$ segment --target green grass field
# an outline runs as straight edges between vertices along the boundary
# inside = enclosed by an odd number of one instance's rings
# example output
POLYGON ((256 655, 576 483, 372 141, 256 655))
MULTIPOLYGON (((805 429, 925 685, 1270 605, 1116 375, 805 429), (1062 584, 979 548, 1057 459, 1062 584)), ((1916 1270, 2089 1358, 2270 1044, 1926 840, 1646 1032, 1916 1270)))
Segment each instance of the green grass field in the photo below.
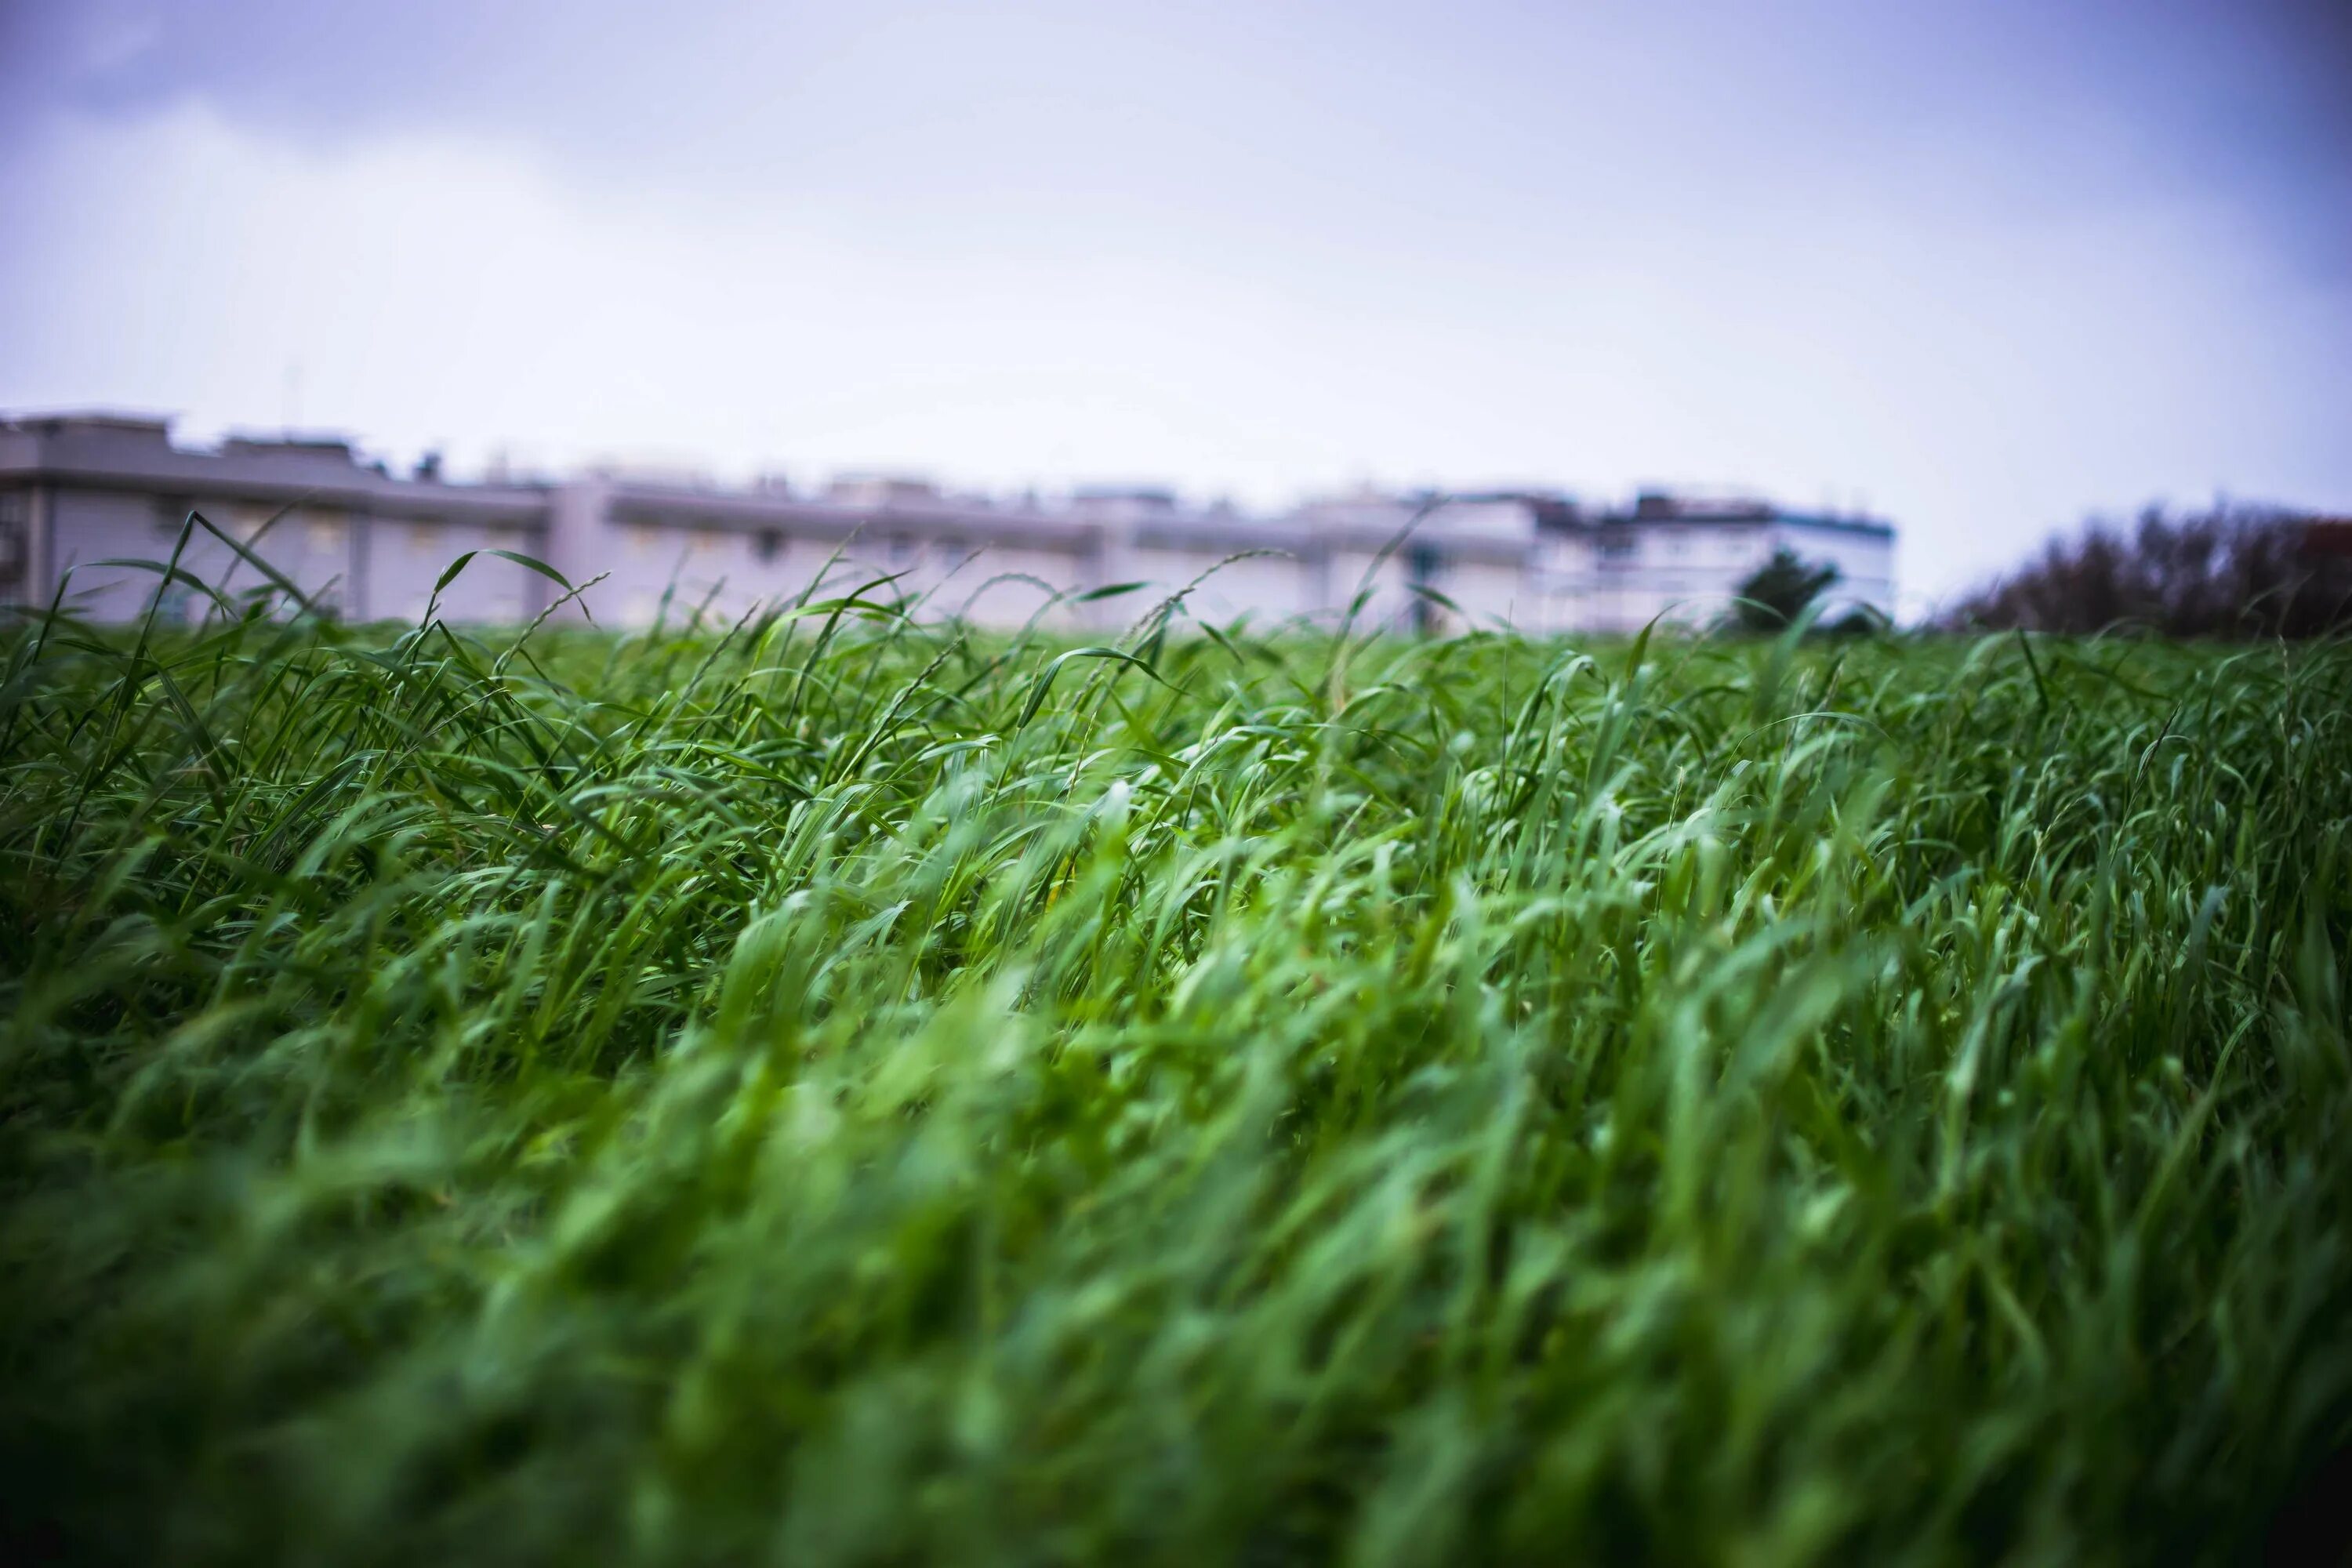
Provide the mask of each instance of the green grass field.
POLYGON ((26 626, 1 644, 0 1491, 18 1548, 133 1562, 1357 1563, 2175 1561, 2244 1557, 2352 1440, 2352 1085, 2343 977, 2352 927, 2352 649, 2064 641, 1560 644, 1133 634, 1106 651, 814 606, 724 634, 499 637, 252 621, 156 637, 26 626))

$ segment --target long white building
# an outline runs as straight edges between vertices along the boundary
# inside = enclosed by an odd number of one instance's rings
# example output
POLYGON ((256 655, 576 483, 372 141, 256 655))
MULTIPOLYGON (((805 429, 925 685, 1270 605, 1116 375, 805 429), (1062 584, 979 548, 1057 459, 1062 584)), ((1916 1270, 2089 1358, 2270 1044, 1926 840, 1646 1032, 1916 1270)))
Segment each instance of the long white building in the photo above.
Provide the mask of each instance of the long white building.
MULTIPOLYGON (((194 510, 323 605, 349 620, 418 619, 433 605, 452 622, 517 623, 548 609, 561 591, 544 577, 499 556, 481 554, 443 589, 436 584, 460 553, 502 550, 546 562, 575 584, 599 623, 634 626, 701 612, 731 619, 757 604, 890 579, 877 594, 905 597, 919 614, 1005 626, 1037 617, 1063 628, 1124 626, 1162 596, 1192 585, 1188 608, 1215 625, 1337 624, 1362 596, 1356 623, 1441 631, 1508 626, 1531 633, 1633 631, 1658 617, 1692 624, 1714 619, 1748 575, 1781 548, 1840 569, 1832 603, 1893 610, 1893 528, 1872 519, 1791 512, 1754 499, 1698 500, 1645 492, 1630 508, 1591 511, 1558 494, 1520 491, 1445 497, 1369 493, 1310 502, 1277 518, 1184 505, 1166 491, 1101 487, 1048 500, 961 495, 903 478, 847 478, 808 494, 777 484, 728 489, 683 479, 603 471, 554 481, 455 484, 428 470, 396 477, 335 439, 235 439, 205 450, 174 445, 166 421, 110 415, 46 415, 0 421, 0 603, 40 606, 58 598, 87 619, 121 622, 145 614, 160 591, 167 617, 198 617, 205 596, 132 564, 168 557, 194 510), (1081 597, 1124 583, 1148 585, 1125 595, 1081 597)), ((262 574, 200 529, 180 563, 188 574, 232 595, 262 586, 262 574)))

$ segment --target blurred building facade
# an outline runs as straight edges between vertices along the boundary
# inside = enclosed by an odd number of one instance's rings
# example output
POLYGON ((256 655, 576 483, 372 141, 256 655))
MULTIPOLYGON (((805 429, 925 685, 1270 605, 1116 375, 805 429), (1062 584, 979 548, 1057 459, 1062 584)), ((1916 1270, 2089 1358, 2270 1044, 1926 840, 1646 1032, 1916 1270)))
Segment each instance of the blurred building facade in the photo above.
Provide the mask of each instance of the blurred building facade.
POLYGON ((685 475, 601 470, 559 479, 452 483, 430 462, 399 477, 334 439, 234 439, 206 450, 175 446, 166 421, 113 415, 55 415, 0 422, 0 603, 41 605, 59 597, 87 619, 123 622, 144 615, 160 592, 167 618, 196 618, 209 601, 198 583, 233 595, 264 584, 263 571, 202 529, 188 536, 174 581, 140 564, 169 558, 194 510, 323 608, 348 619, 514 623, 551 609, 562 590, 499 550, 544 562, 574 584, 599 623, 635 626, 701 614, 728 618, 812 590, 906 598, 919 615, 1078 628, 1124 626, 1162 596, 1188 588, 1187 609, 1214 625, 1340 622, 1447 632, 1508 626, 1531 634, 1633 631, 1657 618, 1695 625, 1716 619, 1747 577, 1781 548, 1840 569, 1830 610, 1858 605, 1892 614, 1894 529, 1871 518, 1792 512, 1759 500, 1643 493, 1630 508, 1591 510, 1558 493, 1519 490, 1446 496, 1366 492, 1313 501, 1272 518, 1187 504, 1167 490, 1099 486, 1045 500, 950 493, 918 478, 848 475, 811 494, 775 481, 726 489, 685 475))

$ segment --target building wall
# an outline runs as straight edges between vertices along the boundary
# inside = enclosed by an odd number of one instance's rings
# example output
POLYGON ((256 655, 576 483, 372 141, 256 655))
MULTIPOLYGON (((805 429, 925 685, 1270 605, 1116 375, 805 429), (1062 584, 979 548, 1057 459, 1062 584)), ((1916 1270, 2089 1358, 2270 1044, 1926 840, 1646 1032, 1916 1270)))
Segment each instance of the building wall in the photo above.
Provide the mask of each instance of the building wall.
POLYGON ((1785 546, 1803 558, 1838 566, 1841 577, 1825 595, 1825 614, 1835 615, 1854 605, 1866 605, 1891 617, 1895 605, 1892 538, 1883 534, 1811 525, 1786 519, 1773 525, 1773 544, 1785 546))
POLYGON ((1419 629, 1451 635, 1477 630, 1538 628, 1548 612, 1546 584, 1527 557, 1503 558, 1489 545, 1417 535, 1374 566, 1381 546, 1365 540, 1350 540, 1323 552, 1321 600, 1312 618, 1334 626, 1346 613, 1356 594, 1369 585, 1371 594, 1354 623, 1360 628, 1419 629), (1452 608, 1414 590, 1423 584, 1451 603, 1452 608))
POLYGON ((1412 591, 1412 563, 1404 552, 1396 552, 1376 563, 1380 544, 1350 541, 1328 548, 1323 556, 1323 595, 1311 618, 1328 629, 1336 628, 1347 616, 1358 593, 1370 589, 1364 606, 1355 613, 1351 629, 1359 632, 1375 629, 1409 630, 1415 625, 1415 605, 1424 602, 1412 591))
MULTIPOLYGON (((173 448, 161 424, 100 416, 0 424, 0 590, 21 601, 43 601, 68 569, 75 608, 96 620, 134 619, 157 595, 157 574, 98 561, 165 559, 192 506, 338 613, 353 619, 417 620, 455 558, 478 552, 439 596, 449 621, 511 626, 552 605, 558 590, 524 566, 484 552, 501 549, 545 561, 584 589, 584 603, 603 626, 680 625, 700 608, 722 622, 812 593, 844 594, 896 575, 883 593, 927 619, 962 616, 981 625, 1116 633, 1196 579, 1189 608, 1212 625, 1339 624, 1360 584, 1372 591, 1354 626, 1455 632, 1506 626, 1534 634, 1633 631, 1655 618, 1700 625, 1718 618, 1742 582, 1782 546, 1841 570, 1831 605, 1893 605, 1893 542, 1888 531, 1734 503, 1730 510, 1644 500, 1633 519, 1594 525, 1557 498, 1507 495, 1451 501, 1423 512, 1414 498, 1365 494, 1308 506, 1280 521, 1255 521, 1223 508, 1190 511, 1158 491, 1097 493, 1061 508, 946 496, 919 481, 876 481, 803 499, 774 487, 720 491, 677 477, 594 475, 548 486, 467 486, 394 479, 333 442, 233 442, 215 454, 173 448), (1147 584, 1121 597, 1080 604, 1073 597, 1108 582, 1147 584), (1418 584, 1445 596, 1451 610, 1413 591, 1418 584)), ((223 542, 199 534, 183 564, 205 582, 249 591, 262 579, 223 542)), ((171 615, 196 614, 188 593, 166 592, 171 615)))
POLYGON ((1159 602, 1197 582, 1185 603, 1190 615, 1223 629, 1245 617, 1249 625, 1264 631, 1310 614, 1318 606, 1315 567, 1296 551, 1232 559, 1248 547, 1235 541, 1223 540, 1204 549, 1178 549, 1160 543, 1138 543, 1125 550, 1114 570, 1118 581, 1144 583, 1146 587, 1111 602, 1114 616, 1130 621, 1146 613, 1159 602))
POLYGON ((1441 557, 1443 563, 1431 584, 1456 606, 1456 612, 1439 612, 1433 628, 1451 633, 1521 627, 1538 612, 1533 575, 1521 564, 1498 563, 1489 559, 1441 557))
POLYGON ((362 605, 346 612, 360 619, 420 622, 430 605, 438 617, 455 623, 511 625, 530 620, 551 600, 556 590, 546 580, 514 562, 478 552, 434 601, 436 581, 463 553, 501 549, 543 560, 544 531, 451 519, 368 516, 359 519, 355 527, 363 542, 359 557, 364 575, 362 605))
MULTIPOLYGON (((162 587, 166 619, 199 619, 211 601, 183 585, 165 586, 160 571, 100 563, 110 561, 169 563, 191 510, 293 583, 318 605, 351 620, 418 619, 425 610, 436 581, 460 553, 496 548, 533 554, 533 531, 510 527, 381 518, 335 506, 281 506, 248 501, 60 488, 52 493, 58 571, 68 573, 67 603, 77 614, 96 621, 137 620, 162 587)), ((541 605, 537 574, 507 560, 478 556, 444 592, 438 614, 454 622, 511 623, 527 619, 541 605)), ((198 526, 180 551, 179 568, 233 600, 268 587, 268 577, 216 535, 198 526)))
POLYGON ((1006 630, 1036 621, 1036 625, 1072 630, 1089 623, 1087 607, 1066 602, 1095 584, 1094 549, 985 536, 985 519, 947 523, 906 521, 883 518, 846 542, 824 584, 828 595, 864 589, 866 599, 886 603, 897 600, 919 620, 966 619, 976 625, 1006 630))
POLYGON ((1742 581, 1769 557, 1768 530, 1759 523, 1672 521, 1612 529, 1601 547, 1601 564, 1612 590, 1605 595, 1611 631, 1633 632, 1654 620, 1683 626, 1698 626, 1721 617, 1742 581))
POLYGON ((1538 576, 1529 583, 1526 609, 1514 626, 1528 636, 1548 637, 1594 629, 1598 612, 1591 585, 1582 578, 1538 576))
POLYGON ((611 531, 606 524, 611 487, 601 479, 590 477, 558 485, 548 496, 542 558, 578 592, 554 615, 557 620, 570 624, 590 619, 612 625, 619 619, 625 590, 606 583, 589 587, 593 579, 611 567, 611 531))
POLYGON ((811 593, 840 542, 789 532, 778 527, 751 531, 743 535, 728 567, 730 585, 722 595, 730 620, 756 605, 772 609, 788 605, 811 593))
MULTIPOLYGON (((909 513, 895 510, 864 486, 817 500, 649 491, 605 483, 559 493, 551 508, 562 567, 575 582, 605 576, 585 597, 599 620, 628 627, 651 625, 667 598, 667 624, 678 625, 701 606, 710 617, 731 622, 754 608, 859 593, 876 604, 897 604, 924 620, 965 615, 980 624, 1010 627, 1028 621, 1059 592, 1076 593, 1095 584, 1097 550, 1085 531, 1063 527, 1061 542, 1027 537, 1021 520, 981 506, 957 510, 932 498, 909 513)), ((1076 625, 1083 616, 1066 605, 1049 613, 1046 624, 1076 625)))
MULTIPOLYGON (((1094 605, 1058 604, 1042 623, 1060 629, 1120 628, 1206 572, 1189 601, 1193 614, 1221 626, 1244 619, 1263 629, 1298 618, 1335 625, 1369 570, 1374 591, 1357 625, 1454 632, 1507 626, 1536 636, 1579 630, 1629 633, 1655 619, 1695 626, 1718 618, 1744 579, 1782 545, 1842 570, 1832 602, 1891 605, 1891 542, 1882 536, 1783 521, 1766 526, 1670 523, 1612 530, 1602 544, 1585 538, 1533 542, 1518 559, 1499 558, 1494 541, 1419 534, 1372 570, 1378 547, 1369 534, 1313 549, 1229 561, 1231 538, 1197 548, 1131 542, 1106 558, 1100 551, 985 540, 973 529, 936 524, 871 529, 852 535, 659 518, 602 519, 592 505, 540 530, 446 517, 383 515, 344 507, 303 506, 283 512, 267 503, 65 488, 51 495, 59 567, 73 571, 71 601, 83 616, 119 622, 142 615, 159 581, 154 573, 93 564, 107 558, 162 561, 170 554, 181 520, 191 506, 348 618, 412 620, 422 617, 441 574, 461 553, 501 549, 561 561, 574 583, 607 574, 586 596, 600 624, 641 629, 663 613, 680 625, 699 608, 720 622, 800 596, 824 577, 823 594, 846 593, 888 574, 922 618, 960 616, 987 626, 1020 626, 1049 603, 1048 587, 1074 595, 1107 578, 1147 584, 1139 592, 1094 605), (1456 610, 1423 601, 1411 587, 1421 574, 1456 610)), ((442 593, 439 614, 456 623, 519 624, 543 609, 557 591, 524 566, 479 552, 442 593)), ((234 593, 261 586, 260 574, 201 531, 186 548, 185 569, 234 593)), ((180 615, 189 595, 173 591, 166 600, 180 615)))
POLYGON ((619 598, 616 623, 635 630, 660 622, 676 627, 698 615, 729 624, 747 610, 754 595, 749 578, 755 563, 750 539, 732 531, 632 520, 615 525, 598 569, 612 575, 597 591, 604 599, 619 598))
POLYGON ((1513 624, 1528 635, 1548 636, 1591 628, 1597 610, 1597 544, 1589 531, 1546 530, 1538 533, 1533 544, 1522 611, 1513 624))
MULTIPOLYGON (((62 578, 67 608, 91 620, 121 622, 144 616, 163 581, 158 572, 100 564, 110 560, 165 562, 170 556, 184 513, 145 494, 73 489, 51 489, 46 498, 52 559, 40 598, 46 598, 62 578)), ((234 560, 231 551, 205 535, 185 552, 183 566, 204 581, 217 584, 234 560)), ((177 595, 167 597, 167 606, 176 611, 177 595)))
POLYGON ((1100 607, 1070 602, 1076 595, 1101 584, 1094 573, 1092 552, 1013 545, 991 545, 976 549, 951 584, 936 595, 931 604, 940 614, 959 614, 983 626, 1007 627, 1026 625, 1034 618, 1038 626, 1062 631, 1084 629, 1117 617, 1121 601, 1111 601, 1100 607))
POLYGON ((32 486, 0 483, 0 607, 26 605, 31 598, 39 566, 36 557, 35 528, 37 510, 45 500, 32 486))
POLYGON ((1842 575, 1827 597, 1832 614, 1857 602, 1892 608, 1891 539, 1885 533, 1831 521, 1779 517, 1720 521, 1703 519, 1663 521, 1605 529, 1599 547, 1592 624, 1599 629, 1627 634, 1655 619, 1685 626, 1705 625, 1722 617, 1748 578, 1784 547, 1806 561, 1837 565, 1842 575))

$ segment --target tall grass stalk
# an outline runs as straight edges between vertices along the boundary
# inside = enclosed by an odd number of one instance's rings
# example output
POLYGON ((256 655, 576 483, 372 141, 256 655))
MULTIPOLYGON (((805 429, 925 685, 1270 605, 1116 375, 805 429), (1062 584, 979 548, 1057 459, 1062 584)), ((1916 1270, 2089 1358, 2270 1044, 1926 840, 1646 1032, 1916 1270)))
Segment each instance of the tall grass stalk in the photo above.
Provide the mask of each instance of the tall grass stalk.
POLYGON ((1097 647, 912 620, 883 591, 629 637, 540 626, 525 640, 240 614, 123 637, 40 616, 1 647, 0 1488, 15 1539, 80 1556, 149 1562, 1528 1562, 1638 1556, 1749 1563, 2236 1558, 2352 1438, 2352 1069, 2343 977, 2352 926, 2352 656, 2337 646, 2221 651, 2120 642, 1561 643, 1169 634, 1172 611, 1097 647))

